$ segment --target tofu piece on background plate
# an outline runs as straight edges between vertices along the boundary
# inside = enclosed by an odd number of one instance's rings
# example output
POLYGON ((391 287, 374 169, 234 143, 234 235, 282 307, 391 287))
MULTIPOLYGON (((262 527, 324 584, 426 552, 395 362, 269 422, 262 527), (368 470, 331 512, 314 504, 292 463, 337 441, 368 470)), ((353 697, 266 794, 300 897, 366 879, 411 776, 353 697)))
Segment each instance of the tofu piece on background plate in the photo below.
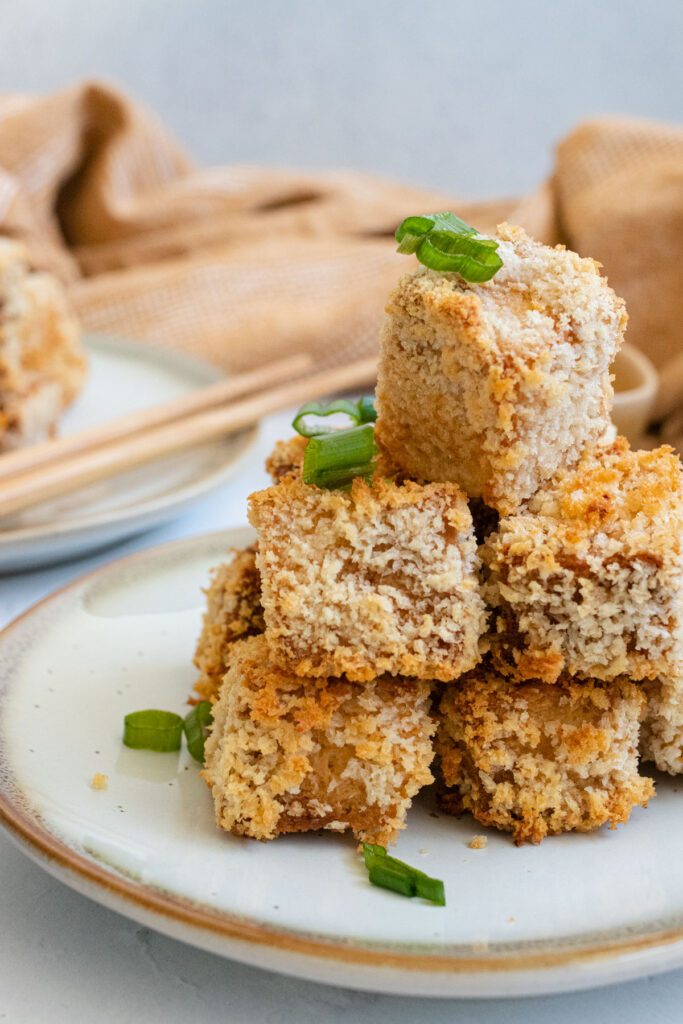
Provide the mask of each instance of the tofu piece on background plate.
POLYGON ((479 565, 471 517, 465 497, 455 484, 400 483, 375 475, 371 487, 357 477, 349 492, 319 489, 293 477, 251 496, 249 519, 260 535, 256 562, 260 571, 267 643, 274 661, 300 676, 344 676, 355 681, 370 680, 386 673, 448 682, 479 661, 478 641, 485 629, 485 609, 478 581, 479 565))
POLYGON ((638 775, 638 737, 646 702, 642 688, 624 679, 607 682, 563 680, 553 685, 530 682, 515 685, 484 664, 462 678, 456 686, 446 687, 439 706, 436 750, 440 760, 441 783, 440 802, 443 809, 454 814, 468 809, 480 823, 511 832, 517 845, 525 841, 540 842, 546 835, 570 831, 590 832, 609 821, 613 825, 628 821, 633 806, 644 804, 655 794, 652 780, 638 775))
POLYGON ((387 845, 395 840, 414 795, 433 780, 429 767, 433 757, 431 738, 436 728, 431 712, 430 683, 387 676, 360 684, 345 680, 302 678, 273 664, 263 635, 235 643, 218 701, 213 708, 214 722, 205 746, 205 766, 202 774, 213 795, 217 825, 233 833, 266 841, 284 833, 324 829, 339 832, 350 830, 358 840, 387 845))
POLYGON ((35 271, 29 266, 24 245, 6 238, 0 238, 0 453, 44 440, 54 434, 59 416, 81 390, 88 369, 81 343, 78 324, 68 305, 65 293, 57 280, 48 273, 35 271))
POLYGON ((587 449, 577 467, 563 472, 531 500, 526 511, 503 518, 480 552, 489 574, 487 597, 495 609, 490 627, 493 661, 499 670, 518 679, 539 678, 552 683, 562 672, 607 680, 623 673, 634 680, 683 677, 683 475, 679 458, 666 445, 653 451, 632 451, 622 437, 610 447, 587 449))
POLYGON ((456 273, 440 273, 422 267, 403 277, 388 301, 378 374, 376 439, 400 469, 416 479, 457 482, 470 497, 479 497, 502 514, 514 511, 560 468, 577 460, 585 444, 597 441, 609 429, 612 388, 608 369, 621 343, 627 318, 623 301, 616 296, 599 273, 598 264, 561 247, 550 248, 534 241, 520 228, 502 224, 495 235, 504 266, 486 283, 470 284, 456 273))

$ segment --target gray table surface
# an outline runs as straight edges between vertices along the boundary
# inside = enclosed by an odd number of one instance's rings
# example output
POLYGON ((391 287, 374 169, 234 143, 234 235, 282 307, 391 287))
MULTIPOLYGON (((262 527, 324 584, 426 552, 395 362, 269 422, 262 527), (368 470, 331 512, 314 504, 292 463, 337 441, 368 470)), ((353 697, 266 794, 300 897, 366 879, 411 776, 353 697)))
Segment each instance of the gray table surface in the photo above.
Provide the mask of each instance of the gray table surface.
MULTIPOLYGON (((683 1017, 683 971, 595 991, 564 996, 494 1001, 411 999, 360 993, 283 977, 228 961, 160 935, 93 903, 47 875, 25 857, 5 835, 0 833, 0 1019, 17 1024, 49 1021, 53 1024, 73 1024, 78 1021, 101 1021, 107 1024, 177 1024, 196 1022, 329 1024, 360 1020, 367 1024, 402 1024, 429 1018, 431 1024, 454 1021, 534 1024, 600 1020, 603 1024, 647 1021, 653 1024, 679 1022, 683 1017)), ((250 492, 267 482, 261 463, 277 437, 286 436, 289 416, 279 415, 264 422, 254 456, 239 476, 173 523, 86 559, 29 573, 0 578, 0 626, 49 592, 95 567, 132 552, 165 541, 245 523, 245 499, 250 492)))

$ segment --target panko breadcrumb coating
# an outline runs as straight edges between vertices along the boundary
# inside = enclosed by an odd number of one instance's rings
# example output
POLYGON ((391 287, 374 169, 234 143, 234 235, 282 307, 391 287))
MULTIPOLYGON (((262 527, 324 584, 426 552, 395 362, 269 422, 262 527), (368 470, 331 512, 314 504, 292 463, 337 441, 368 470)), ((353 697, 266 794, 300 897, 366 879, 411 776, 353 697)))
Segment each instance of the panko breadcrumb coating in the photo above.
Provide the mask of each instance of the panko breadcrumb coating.
POLYGON ((431 740, 435 727, 430 711, 430 685, 426 682, 387 677, 360 684, 340 679, 302 679, 272 664, 263 635, 235 643, 220 696, 213 710, 214 722, 205 746, 205 767, 202 774, 213 794, 217 825, 233 833, 267 841, 283 833, 325 829, 340 832, 350 829, 358 840, 382 844, 394 843, 414 794, 433 780, 429 768, 433 754, 431 740))
POLYGON ((279 483, 283 478, 301 475, 306 447, 309 439, 299 435, 295 435, 289 439, 277 442, 271 454, 267 457, 265 465, 266 470, 270 475, 274 483, 279 483))
POLYGON ((660 771, 673 775, 683 774, 683 672, 678 676, 647 681, 642 685, 647 697, 647 709, 642 728, 641 741, 641 756, 644 761, 653 762, 660 771))
POLYGON ((646 803, 655 794, 652 780, 638 775, 638 745, 639 725, 645 709, 645 696, 634 683, 618 679, 609 683, 564 680, 551 687, 537 682, 514 685, 488 668, 481 667, 464 677, 458 685, 446 688, 439 707, 439 725, 436 746, 446 791, 442 794, 442 808, 451 813, 469 809, 480 823, 511 832, 517 845, 528 840, 538 843, 548 834, 572 831, 592 831, 608 821, 614 826, 628 820, 633 806, 646 803))
POLYGON ((47 273, 31 271, 23 245, 7 238, 0 238, 0 452, 39 442, 53 435, 59 416, 81 389, 87 369, 76 320, 68 309, 65 295, 57 280, 47 273))
POLYGON ((207 599, 202 630, 195 653, 194 663, 201 673, 195 687, 196 692, 204 699, 215 700, 228 667, 232 645, 236 640, 261 633, 265 627, 260 599, 260 578, 256 563, 256 545, 242 551, 234 549, 232 561, 220 565, 213 570, 209 587, 206 591, 207 599))
POLYGON ((536 494, 526 511, 503 518, 480 552, 490 574, 487 596, 496 609, 492 621, 492 650, 496 668, 519 679, 538 677, 551 683, 563 672, 608 680, 624 673, 634 680, 683 675, 683 476, 679 459, 667 445, 653 451, 632 451, 622 437, 610 447, 588 449, 575 469, 562 471, 552 485, 536 494))
POLYGON ((304 485, 300 479, 284 478, 281 483, 251 496, 249 519, 260 535, 257 562, 260 571, 267 641, 274 661, 299 675, 317 677, 343 675, 354 681, 370 680, 385 673, 449 681, 479 662, 478 641, 485 627, 485 610, 477 579, 478 561, 471 517, 463 494, 455 484, 400 484, 375 476, 372 488, 361 479, 354 480, 350 493, 304 485))
POLYGON ((440 273, 422 267, 403 277, 386 305, 388 316, 383 333, 377 392, 377 440, 397 465, 411 476, 428 480, 457 482, 471 497, 479 497, 503 514, 512 512, 560 468, 576 461, 586 443, 596 442, 608 427, 612 388, 608 369, 621 343, 627 319, 624 305, 599 274, 598 264, 560 246, 553 248, 535 242, 520 228, 502 224, 495 235, 504 265, 490 281, 471 285, 456 273, 440 273))

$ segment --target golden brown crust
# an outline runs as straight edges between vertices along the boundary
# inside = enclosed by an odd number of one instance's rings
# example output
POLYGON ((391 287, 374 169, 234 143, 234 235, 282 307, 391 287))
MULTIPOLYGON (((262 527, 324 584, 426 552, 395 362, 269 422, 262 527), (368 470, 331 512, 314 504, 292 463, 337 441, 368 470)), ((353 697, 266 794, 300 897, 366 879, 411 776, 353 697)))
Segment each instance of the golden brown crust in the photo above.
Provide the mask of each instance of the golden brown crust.
POLYGON ((538 492, 525 511, 503 518, 480 551, 487 571, 487 596, 494 609, 491 639, 493 658, 499 670, 518 680, 537 678, 553 683, 562 672, 608 679, 627 673, 632 679, 655 678, 682 671, 683 659, 683 477, 680 461, 666 445, 654 451, 632 451, 622 437, 611 446, 588 448, 575 469, 562 471, 551 485, 538 492))
POLYGON ((413 796, 432 779, 429 767, 433 754, 430 740, 435 728, 430 712, 430 684, 387 676, 362 685, 339 679, 302 679, 272 664, 263 635, 235 643, 226 677, 214 713, 214 724, 206 745, 204 777, 213 793, 218 827, 266 841, 284 833, 322 828, 334 831, 351 830, 359 840, 387 844, 395 840, 413 796))
POLYGON ((621 342, 626 324, 625 307, 598 273, 596 264, 560 247, 552 248, 535 243, 520 229, 501 224, 497 234, 504 265, 491 281, 471 286, 456 274, 442 274, 422 268, 404 277, 388 301, 377 387, 378 419, 376 433, 380 445, 407 474, 431 480, 456 480, 471 497, 480 497, 503 514, 512 512, 561 466, 576 461, 585 443, 597 441, 607 429, 612 391, 608 368, 621 342))
POLYGON ((250 497, 250 520, 259 532, 259 564, 267 641, 276 662, 302 676, 345 675, 354 681, 370 680, 386 672, 420 678, 450 680, 478 662, 478 640, 485 626, 485 610, 478 588, 476 547, 467 502, 455 484, 396 483, 376 476, 371 488, 361 479, 355 480, 350 493, 320 490, 291 477, 250 497))
POLYGON ((194 663, 201 673, 194 690, 204 699, 215 700, 228 667, 232 645, 236 640, 261 633, 265 627, 260 597, 261 586, 259 573, 256 564, 256 544, 243 551, 233 549, 232 561, 220 565, 213 570, 209 587, 206 591, 207 599, 202 628, 195 654, 194 663))
POLYGON ((639 724, 645 709, 645 697, 637 686, 623 679, 607 683, 562 679, 552 687, 533 681, 515 686, 483 665, 444 692, 438 711, 439 727, 436 744, 444 786, 441 795, 442 808, 454 814, 469 809, 478 821, 512 833, 516 843, 541 841, 546 835, 568 831, 590 831, 609 821, 612 826, 628 820, 633 806, 646 803, 654 793, 652 780, 638 776, 637 756, 639 724))
POLYGON ((299 435, 296 435, 286 440, 278 441, 273 450, 266 460, 265 467, 275 484, 280 482, 283 478, 300 476, 306 448, 308 443, 308 439, 299 435))

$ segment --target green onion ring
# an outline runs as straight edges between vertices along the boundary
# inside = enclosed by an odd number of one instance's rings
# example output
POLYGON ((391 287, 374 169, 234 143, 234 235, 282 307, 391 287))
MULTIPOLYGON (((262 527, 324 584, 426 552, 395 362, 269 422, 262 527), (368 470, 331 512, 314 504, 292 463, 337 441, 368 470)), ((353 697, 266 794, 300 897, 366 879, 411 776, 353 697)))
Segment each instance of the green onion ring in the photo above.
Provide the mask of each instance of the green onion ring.
POLYGON ((352 425, 357 426, 362 422, 359 404, 343 398, 332 401, 326 405, 316 402, 307 403, 300 408, 292 422, 292 426, 301 436, 310 437, 334 432, 336 428, 321 424, 313 425, 308 425, 304 421, 307 416, 316 417, 326 417, 336 413, 343 413, 351 419, 352 425))

